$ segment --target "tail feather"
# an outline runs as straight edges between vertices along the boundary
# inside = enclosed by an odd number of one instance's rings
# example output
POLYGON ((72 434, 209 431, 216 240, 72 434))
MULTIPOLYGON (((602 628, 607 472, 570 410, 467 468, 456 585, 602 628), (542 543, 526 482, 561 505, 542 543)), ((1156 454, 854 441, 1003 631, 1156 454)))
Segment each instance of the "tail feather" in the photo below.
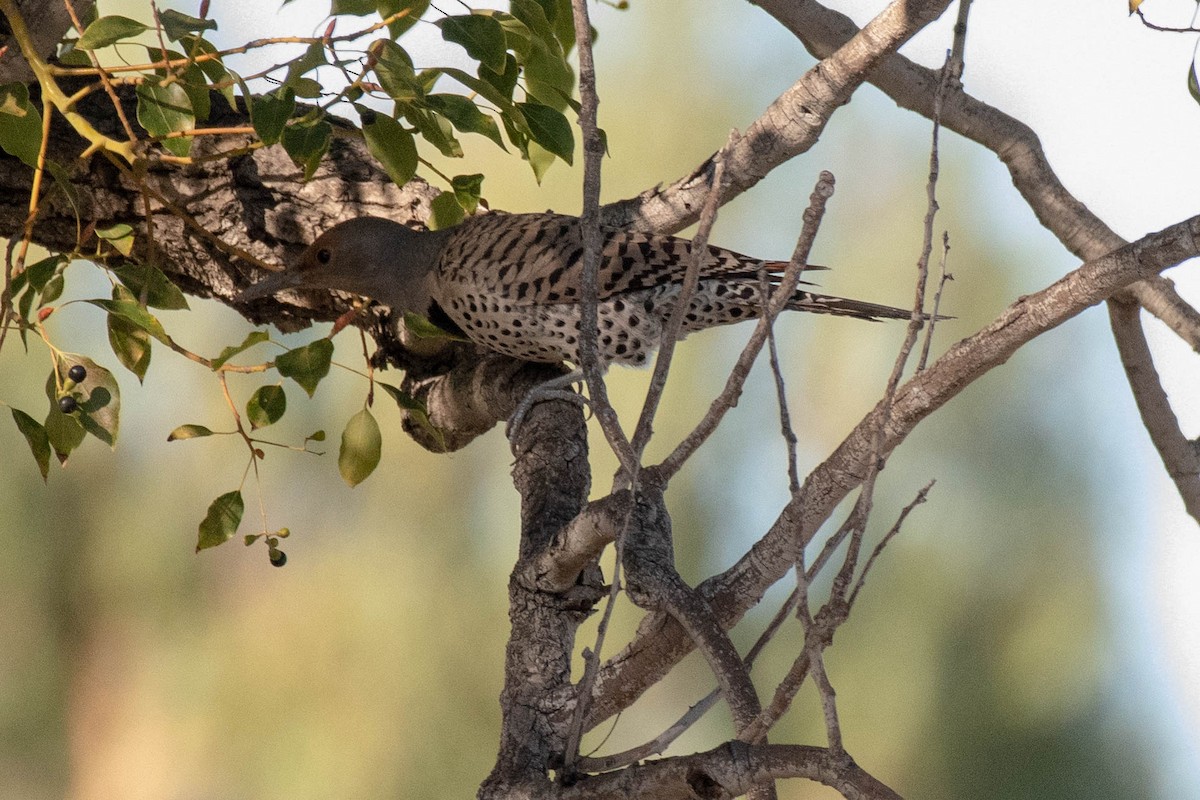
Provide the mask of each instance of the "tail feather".
MULTIPOLYGON (((901 308, 798 290, 788 303, 786 309, 848 317, 874 321, 885 319, 911 319, 912 310, 901 308)), ((929 315, 922 314, 921 319, 928 319, 929 315)))

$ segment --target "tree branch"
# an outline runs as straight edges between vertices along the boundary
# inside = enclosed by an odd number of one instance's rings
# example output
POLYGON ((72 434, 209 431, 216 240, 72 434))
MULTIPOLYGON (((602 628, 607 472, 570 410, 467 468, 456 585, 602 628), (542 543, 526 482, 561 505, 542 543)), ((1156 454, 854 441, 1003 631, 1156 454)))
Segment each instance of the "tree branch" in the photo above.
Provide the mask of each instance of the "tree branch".
MULTIPOLYGON (((821 57, 825 60, 807 72, 798 82, 775 100, 725 154, 726 179, 722 203, 748 190, 779 165, 810 149, 816 142, 836 109, 847 102, 875 66, 936 18, 949 6, 951 0, 893 0, 880 14, 841 46, 821 57)), ((631 199, 610 204, 602 211, 607 224, 673 233, 697 221, 707 192, 713 160, 712 156, 690 174, 665 187, 657 188, 631 199)))
MULTIPOLYGON (((1018 299, 987 327, 951 347, 940 359, 900 387, 887 418, 881 421, 879 406, 866 416, 823 463, 808 476, 798 497, 788 503, 769 531, 731 569, 707 580, 699 587, 726 628, 730 627, 794 564, 797 547, 805 546, 830 513, 864 478, 874 432, 882 423, 885 436, 879 454, 886 457, 926 417, 983 374, 1008 360, 1021 346, 1137 280, 1143 280, 1200 253, 1200 217, 1193 217, 1085 264, 1039 292, 1018 299)), ((588 725, 595 725, 628 705, 692 649, 689 640, 669 621, 656 614, 644 620, 635 639, 603 668, 597 682, 596 699, 588 725)))
POLYGON ((628 767, 618 772, 586 777, 561 791, 557 800, 625 800, 632 797, 652 797, 656 800, 716 800, 743 795, 755 786, 776 779, 805 778, 822 783, 840 792, 848 800, 899 800, 900 796, 861 768, 847 754, 835 754, 824 748, 798 745, 749 745, 738 742, 729 742, 704 753, 658 760, 628 767))

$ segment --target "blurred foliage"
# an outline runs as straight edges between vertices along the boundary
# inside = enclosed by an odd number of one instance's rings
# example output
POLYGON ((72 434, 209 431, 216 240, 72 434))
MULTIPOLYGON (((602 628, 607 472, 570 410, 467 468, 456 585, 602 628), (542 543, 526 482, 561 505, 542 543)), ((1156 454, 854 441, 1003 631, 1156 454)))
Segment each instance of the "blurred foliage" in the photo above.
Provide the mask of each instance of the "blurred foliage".
MULTIPOLYGON (((471 796, 493 762, 507 613, 505 584, 517 547, 517 498, 508 479, 509 452, 499 431, 452 456, 432 455, 409 442, 386 403, 375 409, 384 445, 377 474, 351 492, 339 478, 333 451, 320 458, 271 451, 264 463, 265 528, 282 513, 294 530, 285 571, 229 546, 194 556, 195 518, 226 486, 224 444, 165 444, 181 420, 203 423, 224 413, 211 375, 165 354, 122 397, 127 426, 116 454, 90 440, 45 486, 16 429, 1 432, 0 558, 0 798, 282 798, 471 796)), ((911 797, 1134 798, 1154 796, 1146 719, 1128 719, 1114 702, 1127 665, 1118 663, 1095 550, 1113 531, 1112 499, 1091 467, 1107 461, 1087 398, 1117 378, 1062 343, 1104 334, 1094 314, 1035 344, 940 411, 898 451, 883 474, 872 530, 877 536, 930 477, 940 481, 876 568, 858 608, 828 657, 849 748, 859 762, 911 797), (1046 390, 1052 382, 1077 386, 1077 399, 1046 390)), ((687 172, 810 63, 784 35, 777 57, 756 38, 774 30, 712 27, 663 4, 638 3, 624 16, 597 9, 603 118, 613 156, 606 164, 606 196, 611 200, 687 172), (728 67, 750 40, 762 82, 746 92, 728 67), (696 86, 704 87, 705 112, 696 114, 696 86)), ((822 167, 840 178, 816 260, 836 268, 820 277, 829 292, 894 303, 908 298, 923 206, 927 126, 868 92, 838 116, 816 151, 777 173, 724 212, 714 240, 769 257, 786 257, 811 180, 822 167), (891 171, 863 171, 861 152, 875 152, 891 171)), ((769 375, 759 366, 739 407, 669 493, 681 573, 696 581, 731 563, 786 502, 786 476, 769 375)), ((1030 217, 1000 233, 984 222, 1008 182, 989 157, 950 139, 943 150, 943 217, 954 238, 948 308, 958 319, 941 327, 935 352, 1070 263, 1030 217)), ((897 327, 794 316, 780 322, 779 333, 804 468, 819 461, 877 398, 901 334, 897 327)), ((683 345, 658 424, 659 448, 685 431, 720 387, 746 331, 734 329, 697 334, 683 345)), ((578 210, 578 171, 551 171, 539 191, 519 167, 464 142, 468 162, 489 176, 488 200, 496 208, 578 210)), ((617 722, 603 749, 616 750, 656 734, 712 686, 695 655, 617 722)), ((360 379, 335 370, 310 402, 296 393, 281 427, 298 438, 346 419, 362 405, 360 379)), ((196 312, 177 320, 177 337, 210 353, 247 335, 251 328, 226 309, 195 301, 196 312)), ((18 397, 41 398, 45 371, 9 347, 0 356, 2 383, 18 397)), ((822 741, 815 697, 805 692, 773 740, 822 741)), ((104 334, 98 309, 63 316, 55 333, 81 351, 104 334)), ((755 670, 762 687, 786 670, 800 638, 793 621, 755 670)), ((728 717, 719 709, 678 743, 674 752, 710 746, 729 736, 728 717)), ((623 419, 635 414, 646 373, 625 370, 610 379, 623 419)), ((734 634, 740 646, 751 642, 783 595, 778 586, 734 634)), ((641 614, 623 604, 609 642, 631 633, 641 614)), ((616 466, 594 437, 597 490, 616 466)), ((791 782, 780 797, 832 797, 823 788, 791 782)), ((231 389, 245 400, 258 384, 230 375, 231 389)), ((293 348, 312 340, 312 333, 282 338, 293 348)), ((608 723, 587 738, 593 746, 610 733, 608 723)))

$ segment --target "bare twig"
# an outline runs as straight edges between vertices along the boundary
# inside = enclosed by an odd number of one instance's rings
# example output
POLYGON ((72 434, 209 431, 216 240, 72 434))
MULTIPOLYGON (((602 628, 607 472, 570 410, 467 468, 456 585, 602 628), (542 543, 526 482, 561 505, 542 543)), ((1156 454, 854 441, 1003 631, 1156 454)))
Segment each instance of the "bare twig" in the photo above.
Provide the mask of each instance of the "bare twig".
MULTIPOLYGON (((769 304, 770 314, 759 319, 758 324, 731 371, 723 390, 713 402, 705 416, 685 439, 658 465, 652 468, 657 478, 666 483, 713 432, 725 415, 737 402, 749 370, 765 342, 768 328, 774 316, 778 314, 790 298, 791 294, 777 291, 769 304)), ((834 192, 834 175, 824 170, 819 177, 804 215, 804 222, 796 248, 781 280, 781 286, 795 285, 802 265, 807 263, 807 259, 824 213, 825 205, 834 192)))
POLYGON ((616 413, 608 399, 598 351, 598 276, 602 239, 600 228, 599 202, 601 181, 601 165, 604 149, 598 130, 597 118, 599 101, 591 45, 591 31, 586 0, 572 0, 573 16, 579 65, 580 110, 578 114, 584 152, 583 198, 581 225, 583 242, 581 314, 579 339, 580 365, 586 381, 593 414, 625 472, 630 475, 636 475, 638 459, 619 423, 616 413))
MULTIPOLYGON (((810 149, 818 140, 829 118, 873 72, 875 68, 920 30, 942 14, 951 0, 894 0, 841 47, 820 56, 823 60, 780 96, 745 130, 737 144, 727 155, 724 202, 746 191, 779 165, 810 149)), ((686 176, 637 197, 605 206, 604 219, 609 224, 663 232, 676 232, 697 220, 708 186, 709 165, 707 161, 686 176)), ((774 2, 799 11, 815 3, 797 3, 792 0, 757 0, 757 4, 774 14, 774 2)))
POLYGON ((946 271, 949 248, 949 233, 944 231, 942 236, 943 241, 942 254, 939 260, 940 275, 938 285, 934 297, 933 306, 923 340, 921 353, 916 368, 918 372, 926 368, 931 347, 933 335, 941 306, 941 300, 946 283, 954 277, 946 271))
POLYGON ((667 380, 675 346, 680 336, 682 325, 698 286, 700 275, 709 259, 708 238, 716 218, 724 180, 724 154, 738 138, 734 130, 725 147, 713 157, 709 190, 701 213, 698 230, 691 244, 691 260, 687 267, 677 299, 664 325, 654 370, 632 441, 633 448, 640 458, 652 434, 653 421, 667 380))
MULTIPOLYGON (((775 385, 780 418, 780 427, 786 450, 789 493, 794 499, 800 488, 797 449, 798 440, 792 424, 788 406, 785 383, 779 359, 773 319, 770 319, 767 329, 767 338, 769 362, 775 385)), ((767 300, 769 296, 769 283, 764 269, 760 269, 759 277, 763 317, 769 317, 770 311, 767 300)), ((785 289, 790 293, 794 292, 796 287, 794 282, 785 289)), ((802 267, 796 274, 797 283, 803 270, 802 267)))
MULTIPOLYGON (((845 614, 835 615, 836 620, 831 627, 818 626, 810 612, 808 598, 809 582, 804 565, 804 560, 802 555, 795 570, 800 597, 797 607, 797 614, 803 629, 803 653, 797 661, 806 660, 817 687, 825 723, 829 750, 840 753, 844 749, 836 703, 836 694, 825 668, 822 651, 832 640, 833 631, 845 618, 845 614)), ((830 600, 830 604, 838 604, 838 599, 835 594, 830 600)), ((770 727, 769 723, 763 730, 763 735, 770 727)))
POLYGON ((892 527, 878 543, 865 563, 856 583, 846 599, 847 608, 852 607, 859 593, 864 586, 866 577, 877 559, 882 553, 884 549, 899 532, 908 516, 917 506, 926 502, 929 492, 937 481, 932 480, 919 491, 914 499, 902 509, 896 521, 892 527))
MULTIPOLYGON (((890 453, 924 419, 982 375, 1008 360, 1021 346, 1138 280, 1143 280, 1200 253, 1200 215, 1175 224, 1077 268, 1043 290, 1019 298, 983 329, 952 346, 926 370, 916 375, 899 388, 888 414, 878 404, 806 480, 797 499, 788 503, 773 526, 736 565, 699 586, 727 628, 795 563, 796 528, 801 527, 800 541, 806 543, 834 509, 862 480, 871 444, 883 418, 884 440, 880 455, 890 453)), ((629 704, 691 649, 681 630, 648 624, 638 636, 602 670, 589 725, 594 725, 629 704)))

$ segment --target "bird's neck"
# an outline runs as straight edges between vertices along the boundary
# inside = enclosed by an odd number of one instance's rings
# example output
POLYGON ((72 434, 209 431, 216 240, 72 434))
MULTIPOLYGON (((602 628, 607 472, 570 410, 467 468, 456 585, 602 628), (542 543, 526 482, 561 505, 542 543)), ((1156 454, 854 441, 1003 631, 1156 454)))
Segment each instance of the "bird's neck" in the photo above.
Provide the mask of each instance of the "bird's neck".
POLYGON ((418 231, 396 224, 379 243, 384 248, 380 258, 372 259, 370 267, 361 274, 364 284, 360 291, 397 310, 427 315, 431 301, 432 276, 451 229, 435 231, 418 231))

